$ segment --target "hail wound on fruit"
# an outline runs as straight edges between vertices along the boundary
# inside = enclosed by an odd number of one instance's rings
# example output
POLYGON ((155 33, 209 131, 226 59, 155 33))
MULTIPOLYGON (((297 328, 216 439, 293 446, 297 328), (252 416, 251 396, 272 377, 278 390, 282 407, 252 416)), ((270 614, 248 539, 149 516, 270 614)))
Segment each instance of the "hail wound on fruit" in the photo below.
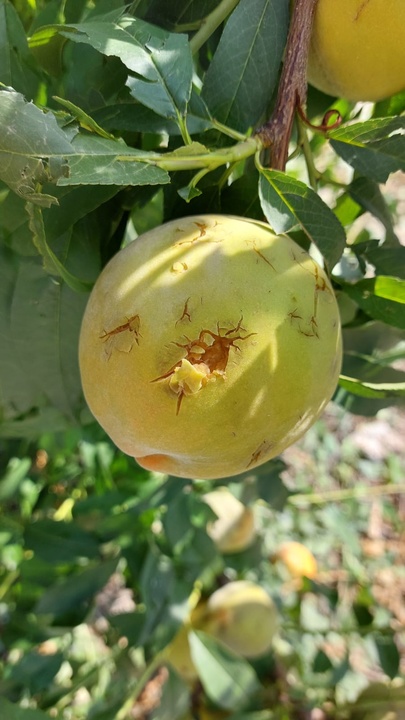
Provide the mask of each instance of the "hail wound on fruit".
POLYGON ((200 390, 209 382, 219 377, 225 379, 231 347, 240 352, 241 348, 236 343, 247 339, 257 333, 241 334, 246 333, 246 329, 242 327, 242 316, 237 325, 229 330, 217 324, 217 333, 207 329, 202 329, 197 338, 193 340, 186 337, 187 343, 173 342, 176 346, 182 349, 185 355, 165 373, 150 382, 155 382, 167 380, 170 389, 177 397, 176 415, 180 410, 181 404, 184 396, 196 394, 200 390))
POLYGON ((189 309, 188 304, 190 300, 190 296, 185 302, 182 314, 176 322, 175 325, 176 325, 180 322, 186 319, 190 322, 191 322, 191 317, 189 309))
MULTIPOLYGON (((315 282, 314 289, 313 312, 306 324, 306 328, 299 324, 298 327, 298 332, 307 337, 314 337, 319 339, 319 331, 317 319, 319 293, 322 292, 326 293, 332 296, 333 294, 324 277, 321 276, 319 267, 311 257, 310 259, 313 265, 313 272, 300 262, 293 251, 292 256, 295 262, 314 278, 315 282)), ((289 318, 293 317, 291 313, 289 313, 289 318)))
MULTIPOLYGON (((218 238, 214 239, 207 234, 208 225, 206 223, 194 221, 194 225, 198 228, 198 235, 190 239, 186 239, 180 240, 174 244, 175 246, 179 246, 187 244, 193 245, 195 243, 202 240, 218 243, 222 242, 222 238, 218 238)), ((216 220, 212 227, 217 227, 215 226, 219 224, 216 220)), ((181 232, 185 232, 182 229, 181 232)))
POLYGON ((140 331, 140 318, 137 314, 126 319, 126 321, 110 330, 103 330, 101 335, 99 337, 105 345, 107 360, 110 357, 113 350, 117 350, 123 352, 130 352, 134 342, 139 345, 140 331))
POLYGON ((358 21, 360 16, 364 10, 367 5, 369 4, 370 0, 363 0, 362 4, 360 6, 357 11, 356 16, 355 14, 354 20, 355 22, 358 21))
POLYGON ((268 440, 263 440, 262 442, 252 454, 250 460, 246 466, 246 470, 253 466, 257 464, 257 463, 262 457, 266 453, 271 449, 271 444, 268 440))
POLYGON ((294 320, 302 320, 302 316, 298 314, 298 308, 295 308, 294 310, 288 313, 288 317, 290 318, 291 325, 292 324, 294 320))
POLYGON ((253 242, 253 251, 266 263, 276 272, 276 271, 273 265, 265 256, 256 246, 253 242))
POLYGON ((188 267, 187 263, 183 262, 175 262, 172 266, 170 271, 174 274, 180 274, 188 270, 188 267))

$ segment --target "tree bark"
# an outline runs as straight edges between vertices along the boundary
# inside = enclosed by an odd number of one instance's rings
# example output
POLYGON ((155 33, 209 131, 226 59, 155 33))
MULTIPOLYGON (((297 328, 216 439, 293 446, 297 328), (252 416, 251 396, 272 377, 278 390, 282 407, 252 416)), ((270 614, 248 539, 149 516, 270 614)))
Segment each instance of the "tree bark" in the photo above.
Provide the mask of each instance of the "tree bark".
POLYGON ((284 61, 275 108, 269 121, 258 129, 255 134, 259 136, 265 147, 270 148, 271 154, 270 164, 273 169, 285 170, 288 154, 288 148, 296 109, 305 107, 307 96, 307 64, 313 19, 317 0, 295 0, 289 30, 284 61))

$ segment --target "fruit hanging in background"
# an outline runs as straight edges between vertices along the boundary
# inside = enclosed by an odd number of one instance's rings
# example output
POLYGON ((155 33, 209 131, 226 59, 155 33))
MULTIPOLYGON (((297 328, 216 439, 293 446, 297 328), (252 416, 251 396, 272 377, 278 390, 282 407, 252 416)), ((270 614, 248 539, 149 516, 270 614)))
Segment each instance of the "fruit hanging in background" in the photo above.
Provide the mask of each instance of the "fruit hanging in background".
POLYGON ((338 306, 327 275, 309 254, 287 236, 276 236, 267 224, 248 219, 221 215, 201 215, 175 220, 147 232, 117 253, 103 270, 91 293, 82 323, 79 354, 82 383, 86 399, 93 414, 118 447, 148 469, 188 478, 216 478, 233 475, 252 469, 275 456, 299 438, 321 414, 336 388, 341 362, 341 333, 338 306))
POLYGON ((311 551, 304 545, 295 541, 289 541, 284 543, 279 547, 274 555, 274 559, 282 562, 286 568, 289 574, 293 578, 301 578, 306 577, 311 578, 315 578, 318 572, 317 562, 311 551))
POLYGON ((311 84, 328 94, 354 101, 377 101, 399 92, 405 88, 405 0, 318 0, 315 11, 308 66, 308 79, 311 84))
POLYGON ((252 582, 246 581, 233 581, 215 591, 208 599, 205 610, 205 614, 201 620, 201 629, 210 634, 225 645, 232 651, 246 658, 253 658, 258 657, 270 650, 278 625, 278 616, 276 607, 272 599, 262 587, 252 582))
POLYGON ((227 487, 219 487, 214 490, 204 495, 203 498, 215 513, 218 518, 208 524, 207 531, 221 553, 226 553, 241 552, 251 545, 255 536, 255 527, 254 514, 251 508, 246 506, 237 499, 230 491, 227 487))

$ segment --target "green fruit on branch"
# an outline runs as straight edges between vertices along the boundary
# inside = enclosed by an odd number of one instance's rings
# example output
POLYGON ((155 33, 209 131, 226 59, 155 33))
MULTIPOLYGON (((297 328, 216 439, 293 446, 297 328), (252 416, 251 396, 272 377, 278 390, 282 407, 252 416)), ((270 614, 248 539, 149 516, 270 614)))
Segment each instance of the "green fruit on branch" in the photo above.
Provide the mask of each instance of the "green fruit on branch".
POLYGON ((234 581, 216 590, 208 599, 205 609, 205 614, 201 621, 201 629, 210 634, 225 645, 232 651, 246 658, 256 658, 270 650, 278 625, 278 616, 275 604, 263 588, 253 582, 245 581, 234 581))
POLYGON ((217 519, 208 524, 207 531, 221 553, 230 553, 243 551, 253 542, 255 535, 255 524, 253 511, 238 500, 230 491, 227 487, 219 487, 214 490, 204 495, 203 497, 205 501, 217 515, 217 519))
POLYGON ((311 84, 328 94, 354 101, 377 101, 405 89, 405 0, 318 0, 316 5, 308 65, 308 79, 311 84))
POLYGON ((275 456, 299 438, 320 415, 335 390, 341 363, 341 335, 339 313, 334 293, 324 270, 300 247, 287 236, 276 236, 265 223, 230 216, 204 215, 174 220, 146 233, 116 254, 104 269, 92 290, 82 323, 79 353, 82 386, 91 411, 118 447, 145 468, 183 477, 219 478, 247 471, 275 456))

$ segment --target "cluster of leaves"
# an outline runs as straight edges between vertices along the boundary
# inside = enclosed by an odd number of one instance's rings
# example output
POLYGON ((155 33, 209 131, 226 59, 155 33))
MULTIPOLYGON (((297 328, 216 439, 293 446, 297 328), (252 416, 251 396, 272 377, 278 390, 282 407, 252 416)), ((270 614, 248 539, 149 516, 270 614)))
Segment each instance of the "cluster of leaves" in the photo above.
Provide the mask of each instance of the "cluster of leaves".
MULTIPOLYGON (((382 554, 368 554, 362 541, 367 535, 371 507, 352 491, 347 469, 356 465, 360 459, 349 438, 340 450, 332 435, 314 427, 305 443, 315 444, 314 461, 320 469, 333 453, 342 473, 334 488, 341 488, 346 465, 345 502, 311 505, 312 488, 306 479, 297 478, 295 491, 288 490, 280 477, 286 468, 280 459, 227 486, 254 509, 257 531, 255 542, 242 553, 221 555, 205 530, 214 515, 202 497, 214 485, 167 478, 139 470, 94 427, 81 438, 79 432, 42 436, 40 445, 27 447, 19 440, 8 446, 9 457, 0 490, 5 512, 0 524, 0 595, 1 649, 0 715, 8 720, 46 720, 49 716, 71 720, 120 720, 147 716, 156 720, 228 717, 232 720, 267 720, 298 717, 314 708, 325 708, 327 718, 362 718, 370 707, 367 695, 355 703, 360 691, 376 695, 371 707, 381 715, 404 705, 404 686, 390 686, 390 678, 399 680, 400 660, 394 629, 400 625, 393 606, 379 601, 369 581, 388 569, 402 573, 395 547, 382 554), (207 636, 196 634, 193 640, 193 658, 201 682, 190 686, 164 662, 162 652, 183 623, 194 587, 208 595, 225 581, 237 578, 253 580, 265 588, 277 603, 280 629, 270 652, 253 663, 235 655, 207 636), (270 561, 281 542, 292 537, 302 541, 316 554, 320 577, 302 584, 291 580, 282 564, 270 561), (157 694, 147 697, 153 682, 159 684, 157 694)), ((380 506, 395 538, 401 530, 395 501, 387 497, 380 506)), ((405 468, 403 460, 396 473, 379 462, 373 479, 388 472, 390 488, 399 491, 405 468)), ((362 483, 363 496, 370 494, 370 482, 362 483)), ((314 489, 322 490, 321 474, 314 489)), ((393 585, 387 591, 393 597, 393 585)))
MULTIPOLYGON (((395 218, 379 187, 391 173, 405 168, 404 94, 376 105, 365 120, 357 107, 310 90, 307 116, 316 124, 331 107, 339 112, 344 123, 338 128, 308 134, 304 123, 297 119, 293 155, 303 151, 311 183, 289 163, 286 174, 266 168, 259 138, 251 132, 270 115, 274 102, 289 22, 289 0, 216 0, 167 2, 136 0, 129 7, 121 0, 112 3, 83 0, 39 0, 31 2, 0 0, 0 161, 0 319, 3 344, 0 366, 1 409, 0 436, 34 437, 50 427, 61 429, 89 420, 81 392, 77 362, 77 337, 87 294, 100 269, 121 244, 142 231, 175 217, 198 212, 233 213, 268 220, 276 232, 288 232, 305 247, 317 247, 333 276, 346 325, 356 330, 373 320, 404 331, 404 252, 395 233, 395 218), (384 230, 382 239, 359 233, 347 247, 345 231, 365 212, 374 214, 384 230), (335 153, 329 168, 321 175, 316 165, 327 147, 335 153), (335 172, 339 158, 351 171, 345 185, 335 172), (326 203, 317 191, 328 190, 332 199, 326 203)), ((353 356, 345 363, 341 384, 345 394, 386 401, 405 394, 404 375, 373 351, 358 357, 353 371, 353 356)))

